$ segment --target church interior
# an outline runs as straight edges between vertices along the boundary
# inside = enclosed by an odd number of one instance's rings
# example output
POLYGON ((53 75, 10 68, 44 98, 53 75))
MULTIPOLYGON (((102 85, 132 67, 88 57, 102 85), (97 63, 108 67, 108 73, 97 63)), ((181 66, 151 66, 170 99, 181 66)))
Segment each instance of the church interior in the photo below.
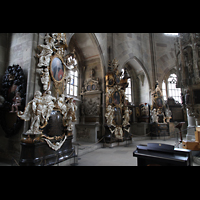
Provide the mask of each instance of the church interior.
POLYGON ((0 166, 103 166, 109 165, 142 166, 200 166, 200 33, 0 33, 0 166))

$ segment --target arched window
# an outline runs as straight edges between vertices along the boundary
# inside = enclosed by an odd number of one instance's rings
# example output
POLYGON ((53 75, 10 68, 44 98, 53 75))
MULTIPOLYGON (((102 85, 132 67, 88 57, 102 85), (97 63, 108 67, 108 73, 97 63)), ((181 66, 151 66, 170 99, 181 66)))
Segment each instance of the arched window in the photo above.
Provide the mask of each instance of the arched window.
POLYGON ((129 102, 132 102, 131 89, 131 79, 129 78, 127 82, 129 83, 129 84, 125 91, 126 96, 129 102))
POLYGON ((71 78, 71 82, 69 83, 67 83, 67 94, 73 96, 77 97, 78 95, 78 71, 71 71, 70 74, 71 78))
POLYGON ((162 83, 162 87, 163 99, 166 100, 167 100, 166 91, 166 85, 164 79, 162 83))
MULTIPOLYGON (((127 80, 128 86, 125 90, 125 94, 127 98, 127 99, 131 104, 132 100, 132 96, 131 83, 131 78, 130 78, 127 80)), ((124 75, 124 69, 122 69, 123 77, 124 75)))
POLYGON ((168 97, 173 97, 176 101, 181 102, 181 90, 180 88, 176 88, 177 79, 177 75, 175 74, 171 74, 168 79, 168 97))
MULTIPOLYGON (((70 83, 67 83, 67 95, 69 95, 77 97, 78 95, 78 72, 77 70, 75 71, 70 70, 70 75, 71 79, 70 83)), ((68 67, 70 68, 74 68, 72 67, 77 66, 77 61, 75 57, 76 56, 70 56, 68 59, 68 67)))

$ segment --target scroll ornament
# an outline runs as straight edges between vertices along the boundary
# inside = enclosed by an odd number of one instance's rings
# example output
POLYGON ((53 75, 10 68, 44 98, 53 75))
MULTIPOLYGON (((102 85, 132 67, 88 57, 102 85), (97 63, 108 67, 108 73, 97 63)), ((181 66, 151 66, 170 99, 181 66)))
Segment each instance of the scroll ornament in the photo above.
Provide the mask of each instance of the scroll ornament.
POLYGON ((50 148, 51 148, 56 151, 60 149, 64 143, 67 138, 67 136, 65 136, 63 140, 59 142, 57 142, 54 144, 48 139, 43 139, 46 141, 50 148))

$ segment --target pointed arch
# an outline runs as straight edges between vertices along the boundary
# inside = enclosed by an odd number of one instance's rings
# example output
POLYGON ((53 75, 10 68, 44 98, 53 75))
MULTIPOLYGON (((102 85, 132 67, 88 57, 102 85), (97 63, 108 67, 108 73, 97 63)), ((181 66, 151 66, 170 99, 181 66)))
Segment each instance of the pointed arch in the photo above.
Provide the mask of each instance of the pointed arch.
POLYGON ((135 56, 133 56, 125 62, 122 66, 122 68, 127 67, 127 68, 132 79, 132 96, 133 102, 135 105, 139 105, 141 103, 150 103, 151 101, 150 88, 151 90, 151 84, 150 80, 149 75, 146 70, 141 61, 135 56))

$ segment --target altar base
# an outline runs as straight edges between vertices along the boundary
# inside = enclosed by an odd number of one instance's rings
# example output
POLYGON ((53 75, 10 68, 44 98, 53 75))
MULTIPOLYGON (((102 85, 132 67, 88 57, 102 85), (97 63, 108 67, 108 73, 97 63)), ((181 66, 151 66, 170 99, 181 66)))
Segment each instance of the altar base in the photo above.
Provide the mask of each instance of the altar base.
POLYGON ((21 166, 46 166, 53 165, 72 158, 76 157, 74 149, 74 147, 72 147, 72 140, 73 136, 68 136, 61 148, 57 151, 54 150, 50 148, 49 147, 45 141, 41 142, 29 143, 21 142, 21 154, 19 162, 20 167, 21 166))

